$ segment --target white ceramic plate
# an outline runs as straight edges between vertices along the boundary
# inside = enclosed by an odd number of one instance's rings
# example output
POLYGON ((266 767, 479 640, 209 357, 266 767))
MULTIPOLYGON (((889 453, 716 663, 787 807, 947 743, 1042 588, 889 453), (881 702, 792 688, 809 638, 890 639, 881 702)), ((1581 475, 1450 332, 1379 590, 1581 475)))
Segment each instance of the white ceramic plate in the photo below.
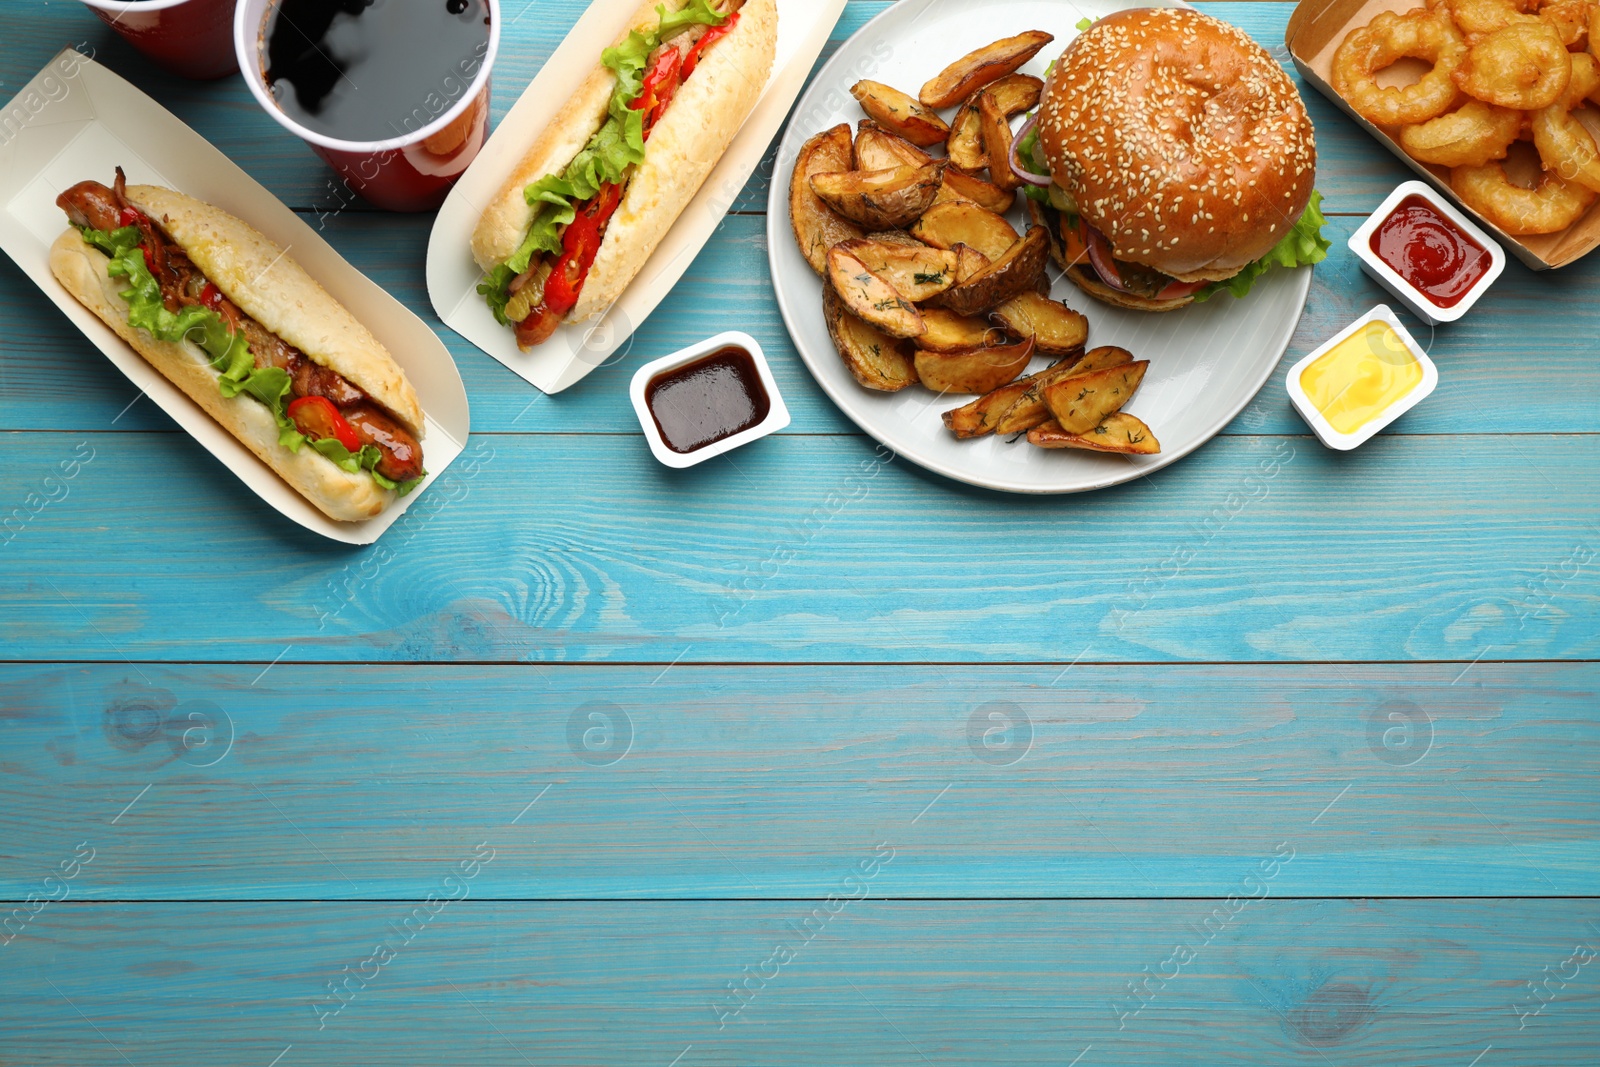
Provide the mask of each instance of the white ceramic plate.
MULTIPOLYGON (((809 136, 844 121, 853 127, 864 116, 847 90, 861 77, 881 81, 913 94, 944 65, 983 43, 1030 29, 1050 31, 1057 39, 1023 70, 1039 75, 1077 33, 1076 23, 1134 6, 1179 6, 1159 0, 1146 3, 1088 0, 1072 3, 1049 0, 903 0, 872 20, 840 48, 802 97, 782 143, 769 203, 769 256, 779 308, 804 362, 827 394, 865 432, 910 461, 950 478, 996 490, 1040 494, 1082 492, 1130 481, 1183 458, 1221 431, 1263 387, 1286 349, 1304 307, 1312 268, 1269 271, 1244 301, 1225 294, 1177 312, 1162 314, 1123 311, 1094 301, 1059 277, 1053 295, 1089 316, 1089 346, 1119 345, 1152 362, 1143 386, 1126 410, 1148 423, 1164 447, 1158 456, 1134 457, 1042 449, 994 436, 958 441, 942 424, 941 413, 972 398, 940 398, 919 386, 889 395, 861 388, 849 374, 829 339, 822 313, 822 285, 800 253, 790 225, 787 197, 795 156, 809 136)), ((1026 213, 1019 208, 1011 217, 1021 233, 1026 213)))
POLYGON ((468 250, 469 237, 488 203, 559 108, 592 71, 602 50, 616 39, 637 7, 637 0, 595 0, 526 89, 442 206, 431 234, 427 259, 427 283, 432 306, 446 324, 541 391, 552 394, 566 389, 608 361, 672 289, 721 222, 770 145, 845 7, 845 0, 778 0, 779 33, 772 75, 758 103, 730 147, 632 283, 605 314, 588 323, 560 326, 550 340, 530 352, 520 352, 511 329, 498 325, 476 288, 483 276, 468 250))

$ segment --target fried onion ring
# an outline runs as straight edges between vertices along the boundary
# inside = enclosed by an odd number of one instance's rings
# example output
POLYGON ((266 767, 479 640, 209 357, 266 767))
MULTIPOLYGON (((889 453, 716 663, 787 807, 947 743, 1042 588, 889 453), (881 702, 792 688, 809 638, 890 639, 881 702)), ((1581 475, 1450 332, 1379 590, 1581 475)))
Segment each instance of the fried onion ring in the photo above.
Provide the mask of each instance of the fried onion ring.
POLYGON ((1556 29, 1548 23, 1537 22, 1530 24, 1514 24, 1489 34, 1472 47, 1454 75, 1455 83, 1471 97, 1499 106, 1531 111, 1546 107, 1560 100, 1570 81, 1571 69, 1569 55, 1556 29))
POLYGON ((1520 112, 1472 100, 1458 109, 1423 123, 1403 127, 1397 139, 1409 155, 1420 161, 1449 167, 1481 165, 1495 159, 1503 159, 1521 131, 1523 118, 1520 112))
POLYGON ((1600 72, 1593 58, 1585 53, 1572 56, 1573 75, 1569 88, 1562 100, 1535 113, 1532 117, 1532 133, 1544 168, 1565 180, 1574 182, 1600 193, 1600 150, 1590 132, 1572 116, 1571 109, 1583 104, 1585 98, 1600 90, 1600 72))
POLYGON ((1362 116, 1377 125, 1394 126, 1425 122, 1446 112, 1457 99, 1457 88, 1452 78, 1467 54, 1465 42, 1453 23, 1441 12, 1419 8, 1400 15, 1385 10, 1368 24, 1349 33, 1334 56, 1333 79, 1335 90, 1362 116), (1407 56, 1431 63, 1433 68, 1413 85, 1391 88, 1378 85, 1374 75, 1407 56))
POLYGON ((1513 235, 1552 233, 1564 230, 1580 218, 1597 197, 1595 192, 1546 170, 1535 189, 1526 189, 1510 182, 1500 161, 1492 161, 1481 166, 1456 167, 1451 173, 1451 187, 1466 204, 1507 233, 1513 235))
POLYGON ((1539 21, 1537 16, 1527 13, 1532 4, 1525 5, 1515 0, 1449 0, 1449 9, 1455 23, 1463 33, 1470 35, 1485 35, 1514 24, 1529 24, 1539 21))
POLYGON ((1588 33, 1588 47, 1590 54, 1600 60, 1600 3, 1597 3, 1591 11, 1588 33))
POLYGON ((1565 47, 1570 48, 1585 43, 1594 9, 1591 0, 1548 0, 1539 5, 1537 17, 1553 26, 1557 31, 1565 47))

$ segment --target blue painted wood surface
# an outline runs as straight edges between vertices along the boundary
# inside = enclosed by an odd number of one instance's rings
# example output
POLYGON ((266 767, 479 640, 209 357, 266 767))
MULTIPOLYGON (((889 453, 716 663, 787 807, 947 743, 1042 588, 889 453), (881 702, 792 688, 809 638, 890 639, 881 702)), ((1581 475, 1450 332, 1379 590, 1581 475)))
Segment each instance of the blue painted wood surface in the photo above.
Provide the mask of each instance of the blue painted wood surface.
POLYGON ((660 666, 500 665, 460 667, 17 665, 0 672, 6 783, 0 829, 11 864, 0 872, 0 895, 25 895, 90 828, 118 842, 72 883, 72 899, 417 898, 433 890, 438 862, 464 840, 494 836, 500 856, 474 883, 474 898, 813 897, 828 893, 859 850, 891 832, 900 851, 874 892, 889 897, 1224 897, 1259 857, 1290 836, 1299 854, 1273 883, 1276 895, 1567 896, 1600 893, 1594 850, 1600 802, 1586 755, 1600 744, 1589 665, 1480 663, 1464 674, 1461 665, 1035 666, 660 666))
MULTIPOLYGON (((783 333, 766 275, 766 167, 629 352, 564 397, 543 398, 441 326, 469 386, 476 436, 467 460, 377 547, 357 551, 316 542, 265 511, 105 364, 7 261, 0 269, 0 574, 0 978, 0 1065, 25 1064, 901 1064, 1590 1064, 1600 1040, 1593 951, 1600 949, 1596 644, 1600 644, 1597 259, 1541 276, 1515 265, 1466 322, 1424 335, 1443 373, 1440 391, 1378 441, 1349 457, 1323 452, 1288 408, 1280 374, 1219 441, 1146 481, 1084 498, 1029 501, 965 489, 879 457, 812 384, 783 333), (687 474, 664 473, 645 453, 622 388, 639 362, 729 325, 752 330, 768 349, 796 419, 784 436, 687 474), (381 967, 367 961, 385 938, 400 951, 381 967), (494 857, 464 874, 480 841, 494 857)), ((344 255, 428 318, 421 266, 430 220, 342 208, 323 165, 257 110, 236 81, 198 87, 155 74, 76 3, 8 9, 0 58, 3 96, 65 45, 84 44, 199 129, 327 234, 344 255)), ((1290 353, 1301 353, 1380 298, 1341 242, 1406 172, 1312 92, 1333 240, 1290 353)), ((514 0, 493 103, 497 119, 578 16, 581 0, 514 0)), ((1284 59, 1286 4, 1209 4, 1284 59)), ((852 0, 834 44, 885 6, 852 0)))
MULTIPOLYGON (((817 902, 496 903, 465 899, 418 917, 410 905, 390 903, 53 905, 34 922, 50 932, 10 945, 0 1015, 8 1061, 31 1064, 270 1064, 313 1063, 406 1067, 439 1063, 518 1067, 551 1064, 713 1065, 926 1064, 977 1067, 1004 1065, 1147 1067, 1232 1064, 1463 1067, 1492 1046, 1481 1062, 1586 1067, 1597 1044, 1595 983, 1575 946, 1595 947, 1600 909, 1594 901, 1255 901, 1218 917, 1216 901, 841 902, 874 886, 843 880, 893 837, 866 841, 841 871, 836 913, 817 902)), ((441 881, 484 840, 468 837, 436 860, 441 881)), ((896 851, 876 867, 885 875, 901 860, 896 851)))

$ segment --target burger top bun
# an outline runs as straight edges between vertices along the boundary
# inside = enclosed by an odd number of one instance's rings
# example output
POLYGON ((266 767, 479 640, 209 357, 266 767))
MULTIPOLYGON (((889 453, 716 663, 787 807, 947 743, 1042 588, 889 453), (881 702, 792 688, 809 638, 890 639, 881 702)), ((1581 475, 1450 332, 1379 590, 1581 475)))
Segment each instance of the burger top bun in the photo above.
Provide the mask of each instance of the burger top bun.
POLYGON ((1056 183, 1073 195, 1086 222, 1108 239, 1116 259, 1145 265, 1182 281, 1222 281, 1271 250, 1307 208, 1315 176, 1315 133, 1300 96, 1282 66, 1238 28, 1192 9, 1131 9, 1101 19, 1067 46, 1047 87, 1039 118, 1040 141, 1056 183))

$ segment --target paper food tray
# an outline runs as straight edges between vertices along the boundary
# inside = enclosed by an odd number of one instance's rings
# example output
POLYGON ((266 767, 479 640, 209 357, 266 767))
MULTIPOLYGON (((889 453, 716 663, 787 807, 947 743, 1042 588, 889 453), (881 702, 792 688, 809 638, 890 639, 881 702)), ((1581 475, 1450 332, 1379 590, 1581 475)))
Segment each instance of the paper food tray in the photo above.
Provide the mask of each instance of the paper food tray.
POLYGON ((1535 271, 1568 266, 1600 245, 1600 201, 1569 228, 1554 234, 1511 236, 1464 203, 1449 186, 1449 168, 1422 163, 1410 157, 1386 131, 1356 113, 1331 86, 1333 56, 1349 31, 1365 24, 1382 11, 1403 12, 1423 6, 1422 0, 1301 0, 1288 23, 1284 41, 1300 74, 1426 182, 1431 184, 1503 244, 1507 252, 1535 271))
MULTIPOLYGON (((726 153, 626 291, 606 314, 582 324, 561 326, 547 342, 526 353, 519 349, 512 330, 498 324, 476 288, 483 276, 470 254, 469 239, 485 207, 547 124, 599 62, 600 53, 622 34, 638 0, 595 0, 525 90, 441 208, 430 238, 426 276, 430 298, 439 318, 472 343, 545 393, 560 393, 606 362, 629 338, 671 290, 720 223, 772 142, 845 7, 845 0, 778 0, 779 30, 773 73, 760 99, 726 153)), ((728 324, 707 323, 708 336, 728 324)))
POLYGON ((374 543, 462 452, 469 433, 469 406, 461 378, 444 344, 419 317, 350 265, 309 226, 211 144, 131 84, 73 50, 58 54, 0 113, 8 118, 0 128, 0 246, 137 388, 149 397, 266 503, 310 531, 349 544, 374 543), (248 222, 287 252, 364 324, 393 355, 415 387, 426 414, 425 456, 429 479, 372 520, 342 524, 326 517, 75 299, 58 283, 48 266, 49 248, 68 224, 54 200, 60 192, 87 178, 110 183, 119 164, 131 183, 164 185, 215 205, 248 222))

